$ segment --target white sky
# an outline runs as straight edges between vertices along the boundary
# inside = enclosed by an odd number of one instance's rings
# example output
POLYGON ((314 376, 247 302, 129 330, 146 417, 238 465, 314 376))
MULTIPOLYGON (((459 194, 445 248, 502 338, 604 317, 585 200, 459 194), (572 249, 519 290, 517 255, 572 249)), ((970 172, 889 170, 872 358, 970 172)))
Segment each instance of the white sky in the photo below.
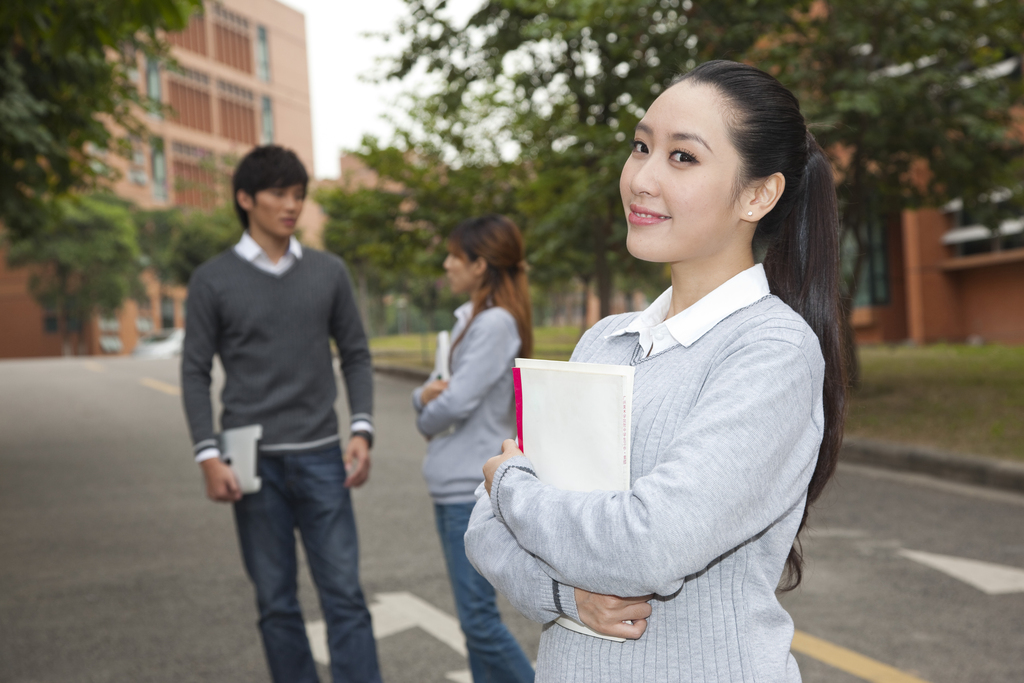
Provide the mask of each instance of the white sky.
MULTIPOLYGON (((341 149, 354 150, 364 133, 374 133, 386 141, 390 138, 391 126, 381 118, 400 92, 413 88, 421 82, 411 79, 405 84, 391 82, 381 85, 363 82, 358 77, 377 71, 376 58, 399 54, 404 43, 394 40, 390 42, 362 36, 367 32, 393 32, 400 18, 408 14, 403 0, 281 0, 286 4, 305 13, 310 77, 315 173, 316 178, 337 178, 339 171, 338 160, 341 149)), ((449 0, 449 14, 464 21, 482 4, 480 0, 449 0)))

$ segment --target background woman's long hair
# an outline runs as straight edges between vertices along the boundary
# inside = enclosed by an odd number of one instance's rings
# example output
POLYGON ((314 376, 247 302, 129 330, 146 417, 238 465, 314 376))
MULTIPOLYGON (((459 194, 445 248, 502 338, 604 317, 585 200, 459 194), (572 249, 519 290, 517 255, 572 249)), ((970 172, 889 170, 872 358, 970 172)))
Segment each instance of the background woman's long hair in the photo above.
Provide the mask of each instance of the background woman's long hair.
MULTIPOLYGON (((763 263, 771 291, 799 313, 817 335, 825 362, 823 394, 824 412, 824 433, 798 534, 806 524, 809 507, 819 498, 835 470, 842 439, 846 400, 846 385, 841 329, 838 207, 831 165, 812 134, 808 131, 796 97, 772 76, 748 65, 727 61, 712 61, 700 65, 676 80, 710 85, 723 95, 735 115, 730 121, 729 135, 741 158, 742 165, 736 188, 737 193, 755 180, 765 178, 779 171, 785 178, 785 191, 775 207, 758 223, 754 242, 767 246, 763 263)), ((801 582, 803 560, 798 537, 787 559, 783 590, 791 590, 801 582)))
POLYGON ((487 265, 482 284, 472 295, 473 310, 470 322, 451 346, 453 351, 466 333, 476 316, 482 311, 495 306, 506 309, 515 318, 521 342, 519 357, 531 357, 533 352, 532 310, 526 269, 523 239, 520 231, 516 224, 506 217, 498 214, 490 214, 462 221, 449 235, 449 249, 451 253, 472 262, 482 257, 487 265))

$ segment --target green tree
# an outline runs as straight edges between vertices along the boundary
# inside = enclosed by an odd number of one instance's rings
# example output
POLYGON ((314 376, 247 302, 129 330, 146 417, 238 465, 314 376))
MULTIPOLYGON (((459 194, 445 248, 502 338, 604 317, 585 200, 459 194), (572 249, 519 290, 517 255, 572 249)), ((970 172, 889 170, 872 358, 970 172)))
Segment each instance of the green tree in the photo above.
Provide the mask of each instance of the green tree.
POLYGON ((370 314, 369 300, 389 292, 404 295, 425 317, 430 328, 445 295, 440 283, 447 236, 453 227, 466 218, 492 212, 508 215, 525 227, 515 204, 517 183, 523 174, 520 165, 489 158, 466 156, 456 165, 449 165, 435 139, 428 135, 417 137, 403 131, 394 145, 383 147, 374 137, 365 138, 356 156, 377 173, 379 180, 375 187, 322 190, 316 197, 329 218, 324 233, 325 247, 343 257, 353 268, 360 293, 361 307, 369 322, 376 322, 370 314))
POLYGON ((694 3, 689 0, 622 0, 600 3, 589 0, 492 0, 484 2, 465 27, 454 26, 446 17, 444 1, 406 0, 410 16, 398 29, 411 42, 387 74, 400 79, 420 67, 441 77, 438 93, 418 104, 418 120, 433 119, 433 129, 459 157, 502 144, 533 172, 523 194, 535 230, 530 234, 531 259, 538 273, 564 271, 596 284, 602 315, 608 314, 615 273, 623 268, 625 222, 618 190, 618 177, 634 126, 643 115, 645 106, 682 70, 712 56, 740 56, 762 36, 790 22, 792 2, 770 0, 694 3))
POLYGON ((869 254, 869 230, 884 228, 887 218, 906 208, 938 207, 959 196, 970 212, 998 222, 992 198, 997 191, 1005 206, 1021 205, 1024 153, 1020 133, 1014 134, 1014 106, 1021 103, 1020 55, 1024 52, 1024 11, 1019 1, 932 0, 924 4, 911 0, 828 0, 769 33, 748 55, 748 59, 773 73, 796 93, 819 141, 830 154, 838 176, 842 223, 849 257, 845 304, 850 310, 869 254))
POLYGON ((57 313, 66 353, 72 352, 71 336, 76 327, 84 327, 96 313, 113 314, 128 297, 140 293, 138 277, 141 267, 135 226, 127 204, 114 197, 98 195, 63 199, 52 213, 54 218, 11 245, 8 257, 13 266, 33 266, 29 289, 40 305, 57 313))
POLYGON ((406 0, 410 17, 398 29, 410 42, 386 75, 400 79, 419 67, 440 77, 437 93, 419 101, 413 119, 433 118, 432 133, 443 139, 455 160, 504 143, 530 171, 516 201, 532 222, 531 248, 539 266, 550 273, 569 270, 584 281, 594 280, 606 314, 614 273, 623 273, 631 261, 622 257, 625 227, 616 186, 629 135, 645 108, 675 75, 709 58, 744 60, 771 71, 797 93, 814 131, 835 162, 849 262, 845 304, 850 311, 867 253, 867 231, 902 209, 941 205, 958 196, 972 216, 997 216, 1000 207, 1021 206, 1021 144, 1013 134, 1013 106, 1021 101, 1020 56, 1024 49, 1024 12, 1015 0, 823 0, 792 2, 765 0, 620 0, 598 4, 585 0, 489 0, 461 27, 446 19, 445 2, 406 0))
POLYGON ((232 204, 222 204, 211 210, 190 209, 180 212, 171 225, 171 232, 164 258, 164 274, 165 280, 176 284, 187 285, 193 271, 204 262, 233 246, 240 238, 242 229, 232 204))
POLYGON ((231 173, 239 160, 233 156, 210 155, 200 162, 202 181, 176 180, 176 189, 196 191, 205 207, 175 207, 160 209, 134 209, 133 214, 137 227, 144 264, 152 269, 160 281, 171 284, 186 285, 196 267, 233 245, 239 238, 242 230, 231 199, 231 173))
POLYGON ((365 324, 370 327, 370 281, 376 285, 382 274, 406 269, 418 244, 414 231, 401 231, 396 228, 403 196, 395 192, 388 192, 378 188, 323 188, 317 192, 315 198, 328 217, 323 232, 324 245, 326 249, 342 257, 350 267, 356 280, 358 304, 365 324))
POLYGON ((135 70, 139 53, 158 58, 167 53, 158 31, 184 29, 191 14, 202 6, 200 0, 6 0, 0 4, 0 219, 14 236, 24 235, 41 226, 47 207, 69 191, 87 189, 112 173, 102 160, 106 151, 126 151, 127 140, 115 136, 111 124, 129 132, 142 133, 141 125, 134 119, 134 107, 157 107, 140 93, 135 70))

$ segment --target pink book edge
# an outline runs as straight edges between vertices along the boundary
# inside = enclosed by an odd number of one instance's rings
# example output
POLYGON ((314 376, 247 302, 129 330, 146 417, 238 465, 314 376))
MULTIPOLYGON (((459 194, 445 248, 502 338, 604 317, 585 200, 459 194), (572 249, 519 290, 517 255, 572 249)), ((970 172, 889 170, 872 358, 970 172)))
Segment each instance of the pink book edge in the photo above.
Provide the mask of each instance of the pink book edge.
POLYGON ((514 389, 516 414, 517 436, 518 445, 519 449, 525 453, 523 449, 523 400, 521 378, 521 373, 519 368, 513 368, 514 389))

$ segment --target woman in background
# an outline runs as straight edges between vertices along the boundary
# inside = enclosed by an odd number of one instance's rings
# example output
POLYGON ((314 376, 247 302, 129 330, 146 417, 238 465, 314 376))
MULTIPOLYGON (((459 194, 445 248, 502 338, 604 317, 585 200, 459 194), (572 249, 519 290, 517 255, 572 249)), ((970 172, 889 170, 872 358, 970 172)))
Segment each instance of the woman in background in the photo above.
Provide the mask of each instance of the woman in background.
POLYGON ((524 652, 501 621, 493 586, 472 567, 465 554, 463 539, 476 498, 474 493, 483 480, 482 465, 494 454, 499 443, 516 434, 512 372, 514 357, 530 357, 533 345, 531 311, 522 237, 515 223, 501 215, 488 215, 463 221, 450 235, 444 267, 453 293, 469 295, 470 300, 455 311, 457 322, 451 333, 450 381, 433 380, 412 392, 419 431, 430 440, 423 470, 435 508, 435 515, 462 630, 466 636, 471 672, 476 683, 520 683, 534 681, 533 669, 524 652))

